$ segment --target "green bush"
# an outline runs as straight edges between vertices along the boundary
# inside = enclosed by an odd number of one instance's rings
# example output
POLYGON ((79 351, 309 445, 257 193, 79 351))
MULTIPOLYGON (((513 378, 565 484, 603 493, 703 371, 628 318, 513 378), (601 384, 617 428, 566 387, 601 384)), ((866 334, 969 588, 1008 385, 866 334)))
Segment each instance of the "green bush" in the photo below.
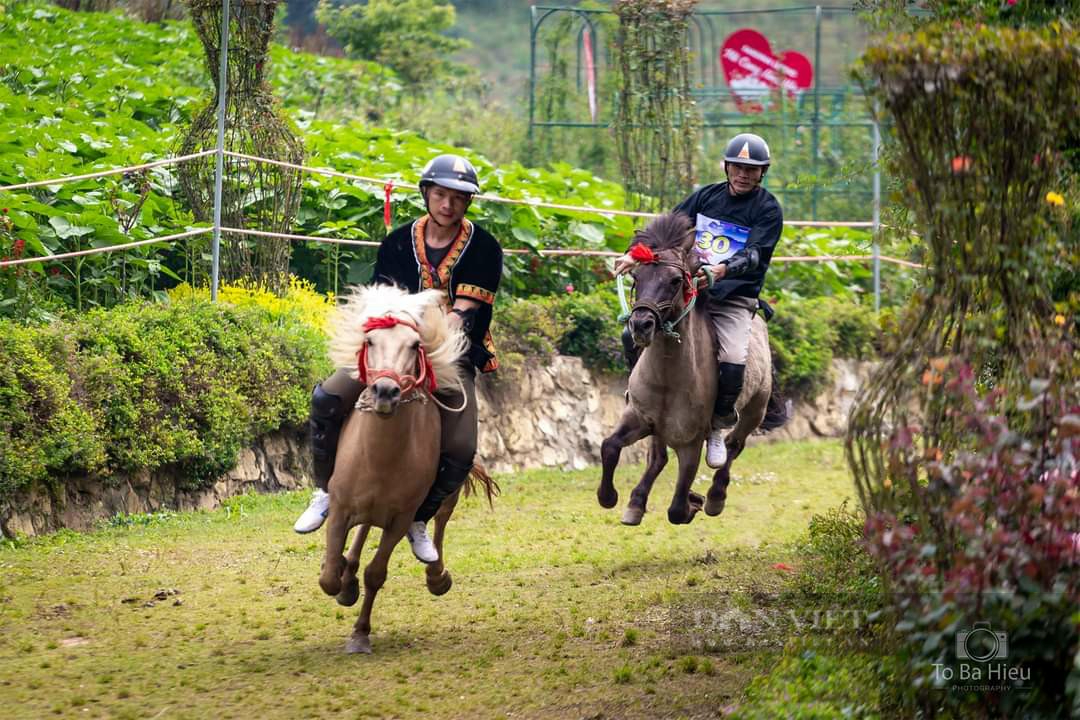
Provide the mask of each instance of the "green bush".
POLYGON ((557 352, 563 355, 581 357, 587 366, 596 370, 611 372, 626 372, 620 338, 621 326, 618 321, 619 303, 613 287, 609 283, 589 293, 567 292, 561 295, 537 296, 526 298, 510 298, 496 306, 493 331, 501 355, 546 358, 557 352))
POLYGON ((812 301, 782 303, 769 325, 770 343, 779 386, 785 395, 803 397, 813 397, 824 387, 827 381, 833 355, 832 348, 837 338, 836 331, 828 317, 818 312, 820 303, 812 301))
POLYGON ((744 699, 729 716, 734 720, 771 720, 775 718, 795 718, 801 720, 830 720, 834 718, 878 718, 894 716, 881 706, 891 709, 892 690, 888 687, 893 660, 863 651, 856 651, 824 638, 793 638, 787 643, 779 663, 768 673, 753 679, 745 692, 744 699))
POLYGON ((825 603, 851 610, 873 611, 879 608, 883 599, 878 569, 863 540, 864 516, 848 508, 846 501, 838 507, 812 518, 806 535, 799 544, 798 549, 802 564, 793 589, 793 596, 801 602, 825 603))
POLYGON ((776 314, 769 324, 770 343, 780 388, 785 395, 806 398, 813 397, 823 389, 828 382, 832 358, 837 357, 866 360, 875 357, 879 334, 875 313, 851 299, 821 297, 804 300, 789 298, 777 304, 776 314))
POLYGON ((289 424, 300 424, 307 416, 309 387, 328 372, 324 336, 312 326, 257 306, 239 308, 192 298, 165 304, 132 303, 89 313, 76 320, 42 327, 23 327, 9 320, 0 321, 0 440, 0 495, 8 495, 31 484, 78 473, 102 477, 170 466, 180 471, 186 488, 198 487, 232 467, 241 448, 257 436, 289 424))

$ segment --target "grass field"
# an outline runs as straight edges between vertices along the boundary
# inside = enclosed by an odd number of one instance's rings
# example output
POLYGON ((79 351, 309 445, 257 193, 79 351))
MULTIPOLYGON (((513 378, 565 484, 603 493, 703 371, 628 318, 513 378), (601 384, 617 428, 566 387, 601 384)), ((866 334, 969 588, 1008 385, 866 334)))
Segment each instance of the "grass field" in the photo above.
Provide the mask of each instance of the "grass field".
MULTIPOLYGON (((492 512, 478 497, 463 501, 448 531, 447 558, 455 587, 441 599, 426 593, 421 566, 399 545, 373 615, 373 656, 345 656, 342 650, 359 607, 341 608, 317 587, 323 535, 297 536, 290 525, 306 502, 306 493, 237 497, 215 512, 118 518, 94 534, 61 533, 28 541, 9 542, 0 551, 0 703, 4 717, 229 718, 383 717, 472 718, 597 718, 716 717, 737 701, 748 681, 774 663, 777 649, 767 647, 723 654, 687 656, 671 638, 669 608, 710 596, 735 602, 780 590, 789 576, 776 563, 799 566, 794 544, 811 517, 854 495, 839 442, 753 446, 738 460, 725 514, 678 527, 667 524, 665 511, 673 484, 674 460, 657 483, 650 512, 636 529, 619 525, 619 514, 641 467, 624 468, 619 472, 620 507, 606 512, 594 500, 599 471, 531 471, 497 477, 504 491, 492 512)), ((374 532, 361 563, 372 557, 374 532)))

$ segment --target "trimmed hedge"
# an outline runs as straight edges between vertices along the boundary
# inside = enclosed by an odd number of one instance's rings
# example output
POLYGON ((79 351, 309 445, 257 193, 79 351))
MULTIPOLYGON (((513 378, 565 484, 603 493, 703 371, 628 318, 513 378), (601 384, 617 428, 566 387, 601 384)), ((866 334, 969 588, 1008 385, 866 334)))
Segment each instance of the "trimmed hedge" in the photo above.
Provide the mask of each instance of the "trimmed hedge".
POLYGON ((295 309, 213 304, 191 291, 167 304, 134 303, 89 313, 77 319, 34 328, 0 320, 0 498, 37 482, 48 483, 73 474, 102 477, 173 466, 192 488, 200 487, 235 465, 239 451, 261 434, 306 420, 310 386, 329 372, 324 335, 295 309))
MULTIPOLYGON (((621 348, 618 298, 612 284, 607 283, 588 295, 569 293, 564 295, 509 299, 496 307, 494 332, 504 366, 515 367, 528 358, 543 358, 555 352, 582 357, 589 368, 607 372, 626 373, 626 367, 621 348)), ((869 359, 877 356, 880 334, 875 313, 853 300, 830 297, 807 299, 786 296, 778 305, 776 314, 769 324, 770 342, 781 391, 787 396, 812 397, 826 386, 833 357, 869 359)))

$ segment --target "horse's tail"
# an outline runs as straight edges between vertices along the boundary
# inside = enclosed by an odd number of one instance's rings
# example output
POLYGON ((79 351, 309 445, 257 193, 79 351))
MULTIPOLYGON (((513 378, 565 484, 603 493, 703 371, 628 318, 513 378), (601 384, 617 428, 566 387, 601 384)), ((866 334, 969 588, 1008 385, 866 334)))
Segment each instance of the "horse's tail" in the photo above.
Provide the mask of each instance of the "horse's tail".
POLYGON ((787 423, 793 411, 793 406, 791 401, 783 396, 779 389, 776 370, 774 365, 772 371, 772 382, 765 415, 758 428, 759 432, 764 433, 778 429, 787 423))
POLYGON ((477 492, 477 485, 482 487, 485 495, 490 507, 493 509, 493 499, 500 494, 501 490, 498 484, 480 463, 474 463, 463 489, 464 496, 469 496, 477 492))

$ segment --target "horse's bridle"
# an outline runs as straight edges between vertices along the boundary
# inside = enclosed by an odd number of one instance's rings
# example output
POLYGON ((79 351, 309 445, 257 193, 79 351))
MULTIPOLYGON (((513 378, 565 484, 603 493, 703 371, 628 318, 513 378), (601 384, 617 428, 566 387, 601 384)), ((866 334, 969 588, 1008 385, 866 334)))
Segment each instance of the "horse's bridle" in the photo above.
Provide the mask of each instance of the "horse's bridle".
POLYGON ((646 310, 654 314, 658 324, 668 336, 678 340, 680 335, 674 328, 687 316, 696 303, 697 293, 697 287, 685 265, 680 262, 662 259, 650 248, 638 242, 630 248, 629 254, 633 259, 642 264, 652 264, 663 265, 675 268, 683 275, 683 310, 678 317, 673 320, 664 320, 674 305, 674 301, 668 301, 657 303, 646 300, 636 300, 631 309, 631 313, 640 309, 646 310))
MULTIPOLYGON (((381 378, 387 378, 398 384, 402 399, 410 392, 419 388, 427 391, 429 395, 434 393, 437 388, 436 378, 430 361, 422 343, 417 348, 417 373, 413 375, 402 375, 393 370, 381 369, 372 371, 367 360, 367 343, 365 342, 357 353, 359 380, 364 386, 369 386, 381 378)), ((415 322, 388 315, 368 319, 362 327, 366 334, 376 330, 391 328, 396 325, 403 325, 411 328, 419 334, 419 329, 415 322)))

